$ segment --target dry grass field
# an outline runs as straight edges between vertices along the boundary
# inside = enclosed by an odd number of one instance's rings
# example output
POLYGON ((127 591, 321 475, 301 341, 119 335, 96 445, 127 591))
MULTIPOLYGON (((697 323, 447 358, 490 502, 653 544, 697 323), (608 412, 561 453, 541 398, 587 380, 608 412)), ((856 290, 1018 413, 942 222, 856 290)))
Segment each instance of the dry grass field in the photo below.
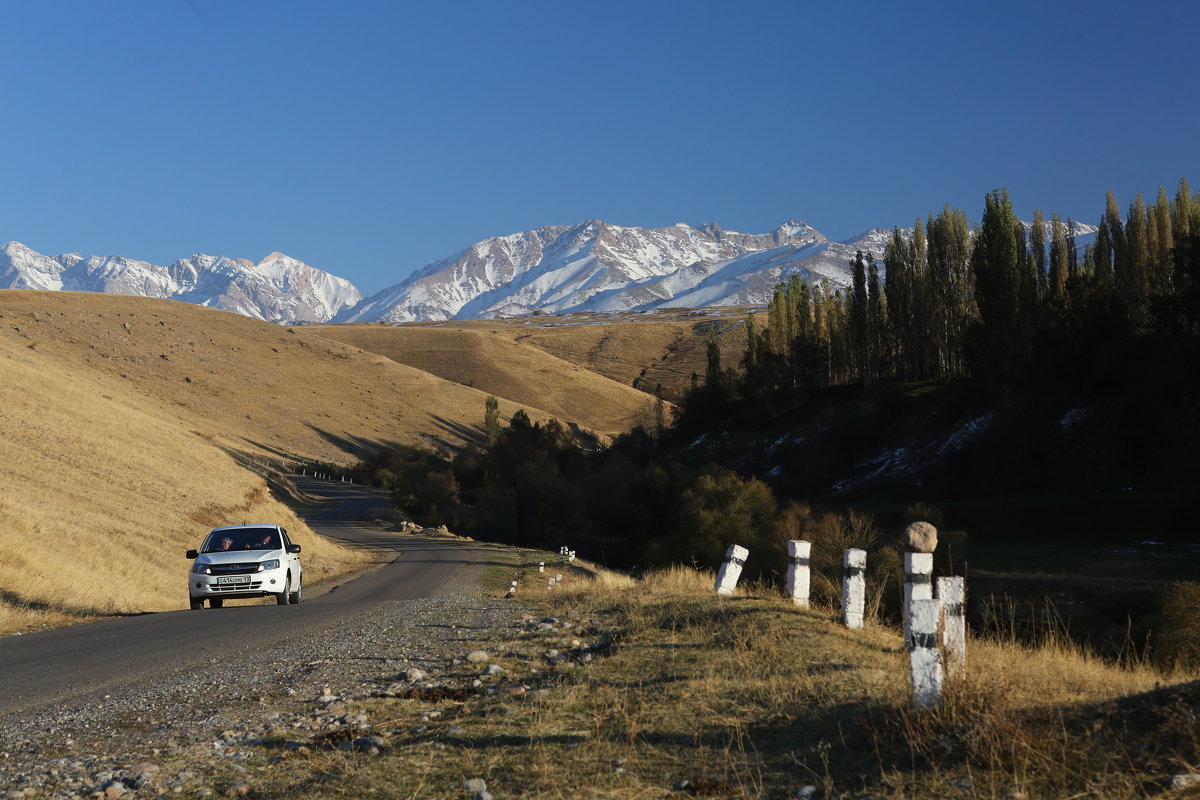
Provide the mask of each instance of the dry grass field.
MULTIPOLYGON (((1143 664, 1107 664, 1055 639, 1033 648, 992 640, 972 640, 966 676, 950 685, 943 706, 935 712, 910 711, 906 656, 897 631, 872 623, 862 632, 847 631, 831 608, 798 609, 768 586, 743 587, 730 599, 712 595, 713 574, 682 568, 649 573, 641 580, 570 566, 565 584, 549 592, 536 575, 536 554, 524 554, 514 566, 530 575, 518 594, 533 606, 534 618, 553 617, 573 627, 496 631, 478 641, 504 669, 493 695, 454 684, 440 697, 366 700, 355 705, 388 740, 388 750, 379 758, 316 750, 290 759, 287 772, 265 763, 247 779, 263 797, 455 797, 466 778, 482 777, 496 797, 723 798, 1126 798, 1160 796, 1172 775, 1193 772, 1200 747, 1200 723, 1190 711, 1196 691, 1193 674, 1159 674, 1143 664)), ((503 594, 513 569, 495 569, 493 590, 503 594)))
POLYGON ((526 406, 539 408, 563 421, 605 434, 621 433, 633 427, 653 401, 646 394, 603 375, 506 336, 496 329, 455 328, 423 325, 388 326, 372 325, 327 325, 314 328, 316 333, 458 383, 467 385, 526 406))
MULTIPOLYGON (((736 366, 742 357, 746 344, 744 320, 748 309, 732 308, 712 313, 697 313, 685 311, 644 314, 571 314, 556 316, 539 315, 515 318, 406 324, 399 326, 339 326, 350 330, 470 332, 497 336, 544 351, 554 357, 594 372, 621 384, 652 394, 660 384, 667 399, 676 400, 690 387, 693 373, 703 378, 706 370, 706 334, 709 327, 716 325, 723 366, 736 366)), ((373 341, 387 342, 382 334, 372 334, 373 341)), ((765 313, 759 313, 759 325, 765 324, 765 313)), ((350 334, 334 333, 338 337, 350 334)))
MULTIPOLYGON (((263 464, 282 458, 352 464, 368 447, 385 444, 452 448, 480 437, 486 394, 298 328, 290 329, 184 303, 100 294, 0 290, 0 634, 102 614, 181 608, 187 603, 180 576, 186 564, 182 554, 216 524, 264 521, 284 523, 304 546, 313 578, 354 567, 358 556, 321 543, 268 490, 263 464)), ((510 416, 520 406, 502 399, 500 414, 510 416)), ((543 410, 529 409, 534 419, 547 417, 543 410)))

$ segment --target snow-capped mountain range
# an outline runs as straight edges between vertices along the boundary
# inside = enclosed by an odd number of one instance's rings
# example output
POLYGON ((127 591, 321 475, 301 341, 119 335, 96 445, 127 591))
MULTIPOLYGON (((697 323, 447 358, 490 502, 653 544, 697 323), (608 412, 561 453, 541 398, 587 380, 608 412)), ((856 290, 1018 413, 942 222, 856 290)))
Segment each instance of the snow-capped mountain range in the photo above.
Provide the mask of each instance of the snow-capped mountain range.
POLYGON ((273 322, 323 322, 363 299, 358 289, 348 281, 277 252, 256 263, 248 260, 197 254, 164 267, 120 256, 42 255, 17 242, 8 242, 0 252, 0 288, 103 292, 172 299, 218 308, 273 322))
MULTIPOLYGON (((851 284, 851 261, 859 250, 881 259, 891 232, 876 227, 843 242, 833 242, 804 222, 790 221, 763 235, 725 231, 712 222, 696 226, 681 223, 665 228, 624 227, 593 219, 573 226, 552 226, 485 239, 450 257, 427 264, 406 279, 365 299, 350 282, 276 252, 256 264, 248 260, 198 255, 162 267, 118 256, 42 255, 12 241, 0 252, 0 288, 60 289, 120 293, 183 300, 277 322, 392 322, 481 318, 532 313, 644 311, 664 308, 767 304, 776 284, 796 274, 811 282, 827 281, 836 289, 851 284)), ((1077 246, 1081 247, 1097 229, 1076 222, 1077 246)))
POLYGON ((777 282, 797 273, 812 281, 829 280, 835 287, 849 284, 849 262, 858 248, 882 256, 888 233, 877 228, 845 242, 833 242, 803 222, 791 221, 764 235, 726 231, 711 222, 696 227, 682 223, 659 229, 617 226, 594 219, 571 227, 555 226, 486 239, 451 257, 428 264, 407 279, 372 296, 338 316, 335 321, 386 321, 439 320, 515 315, 539 310, 552 313, 583 311, 603 312, 767 303, 777 282))

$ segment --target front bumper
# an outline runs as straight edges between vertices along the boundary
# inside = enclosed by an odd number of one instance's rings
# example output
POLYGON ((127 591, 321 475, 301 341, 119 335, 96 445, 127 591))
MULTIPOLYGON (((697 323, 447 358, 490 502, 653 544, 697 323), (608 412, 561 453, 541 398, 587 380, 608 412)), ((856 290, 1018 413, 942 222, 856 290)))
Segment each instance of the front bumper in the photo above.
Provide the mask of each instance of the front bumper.
POLYGON ((194 598, 221 597, 229 596, 254 597, 277 594, 283 591, 287 580, 287 570, 283 568, 240 576, 223 576, 198 573, 189 573, 189 594, 194 598), (247 578, 250 580, 234 580, 247 578))

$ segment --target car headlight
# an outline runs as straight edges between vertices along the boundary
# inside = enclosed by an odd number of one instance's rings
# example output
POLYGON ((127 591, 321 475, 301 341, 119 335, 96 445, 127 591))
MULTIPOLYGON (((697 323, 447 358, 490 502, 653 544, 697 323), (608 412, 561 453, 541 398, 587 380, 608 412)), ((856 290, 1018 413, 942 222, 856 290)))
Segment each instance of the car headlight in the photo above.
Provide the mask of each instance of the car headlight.
POLYGON ((193 564, 192 571, 193 573, 204 574, 211 574, 211 566, 206 563, 200 563, 198 562, 193 564))
POLYGON ((280 560, 275 559, 260 562, 259 571, 267 571, 277 569, 280 567, 280 560))

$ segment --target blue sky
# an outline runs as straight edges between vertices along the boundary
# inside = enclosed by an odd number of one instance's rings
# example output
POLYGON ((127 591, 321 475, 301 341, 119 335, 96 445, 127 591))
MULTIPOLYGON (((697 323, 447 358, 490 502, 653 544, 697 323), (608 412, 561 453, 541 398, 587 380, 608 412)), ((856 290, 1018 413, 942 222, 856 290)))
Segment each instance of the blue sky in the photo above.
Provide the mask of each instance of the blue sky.
POLYGON ((1193 2, 604 2, 269 2, 265 0, 40 1, 0 3, 0 159, 0 241, 16 239, 42 252, 117 253, 162 264, 198 252, 259 259, 276 249, 350 279, 368 294, 397 282, 414 269, 488 236, 596 218, 623 225, 657 226, 712 220, 729 229, 760 233, 797 218, 838 240, 875 226, 905 225, 949 202, 977 220, 987 191, 1006 185, 1024 217, 1038 207, 1094 223, 1110 187, 1124 208, 1136 192, 1173 191, 1181 175, 1200 189, 1200 73, 1194 57, 1200 5, 1193 2))

